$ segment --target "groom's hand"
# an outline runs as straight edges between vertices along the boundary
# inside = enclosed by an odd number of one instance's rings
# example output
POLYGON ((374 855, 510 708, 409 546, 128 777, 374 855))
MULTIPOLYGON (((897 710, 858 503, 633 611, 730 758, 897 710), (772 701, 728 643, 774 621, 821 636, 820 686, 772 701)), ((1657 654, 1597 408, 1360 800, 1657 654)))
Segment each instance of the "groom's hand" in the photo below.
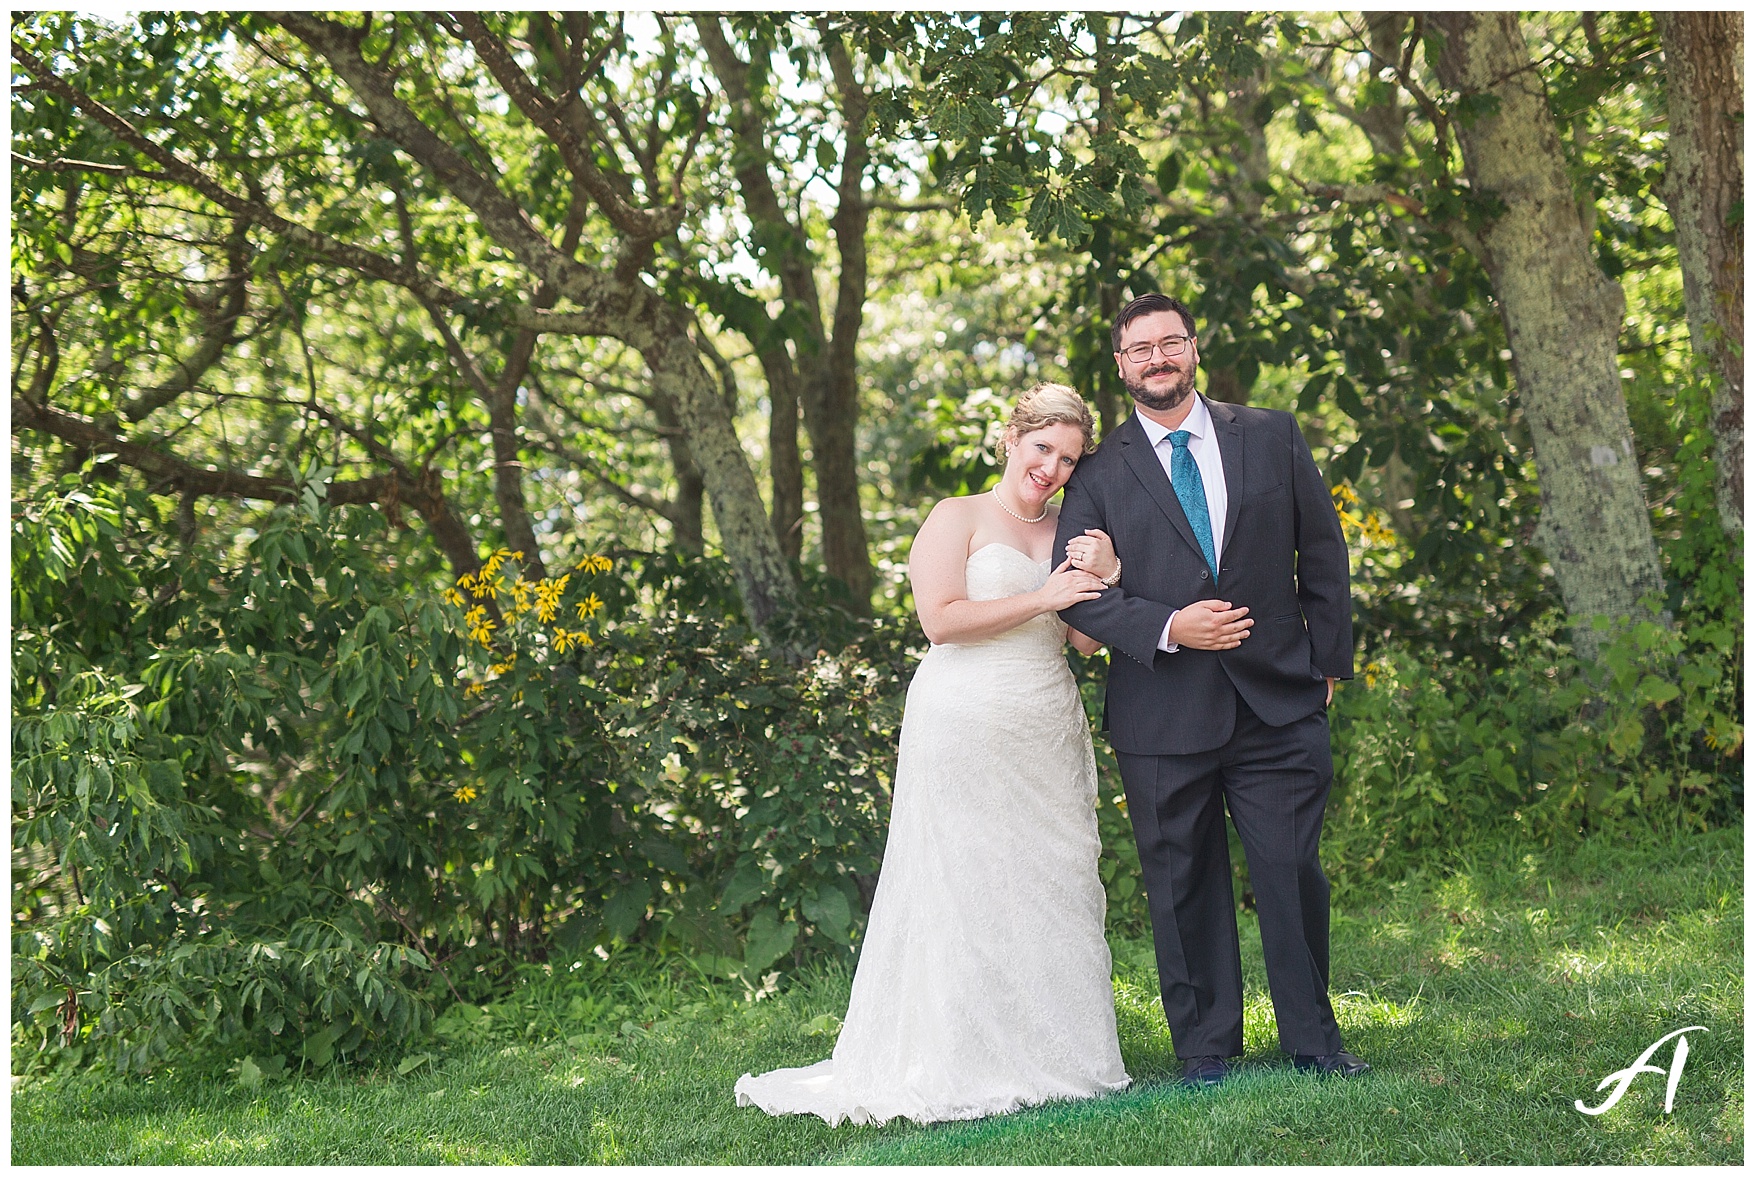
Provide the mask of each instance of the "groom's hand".
POLYGON ((1248 609, 1244 607, 1233 609, 1228 601, 1204 600, 1185 607, 1177 612, 1170 627, 1169 640, 1180 646, 1204 650, 1224 650, 1236 648, 1248 635, 1254 621, 1246 616, 1248 609))

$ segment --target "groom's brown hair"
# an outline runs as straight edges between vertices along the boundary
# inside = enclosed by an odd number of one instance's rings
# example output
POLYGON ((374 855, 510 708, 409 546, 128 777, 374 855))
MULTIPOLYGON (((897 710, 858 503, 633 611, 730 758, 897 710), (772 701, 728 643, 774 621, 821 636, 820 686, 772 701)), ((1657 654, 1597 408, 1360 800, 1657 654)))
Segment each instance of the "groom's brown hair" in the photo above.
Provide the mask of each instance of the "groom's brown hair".
POLYGON ((1126 324, 1141 316, 1164 311, 1174 311, 1183 319, 1188 335, 1192 338, 1196 336, 1195 322, 1190 308, 1176 298, 1155 292, 1142 295, 1129 302, 1117 315, 1111 330, 1112 342, 1112 351, 1120 352, 1121 346, 1121 335, 1126 324))

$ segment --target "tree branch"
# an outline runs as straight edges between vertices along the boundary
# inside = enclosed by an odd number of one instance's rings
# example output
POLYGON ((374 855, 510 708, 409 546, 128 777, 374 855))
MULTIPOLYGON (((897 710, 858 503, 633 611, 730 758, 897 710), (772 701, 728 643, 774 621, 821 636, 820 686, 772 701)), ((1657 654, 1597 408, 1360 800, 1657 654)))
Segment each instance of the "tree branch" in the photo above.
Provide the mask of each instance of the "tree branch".
POLYGON ((57 173, 77 171, 97 173, 121 177, 139 175, 151 178, 164 178, 162 173, 143 172, 137 169, 123 165, 106 164, 89 161, 60 158, 49 160, 38 160, 13 150, 11 156, 14 163, 34 169, 57 173))
MULTIPOLYGON (((12 400, 12 426, 39 430, 84 449, 115 454, 120 462, 188 495, 214 495, 271 502, 296 502, 301 488, 292 480, 195 465, 162 449, 165 439, 148 435, 148 441, 126 440, 99 422, 46 405, 37 405, 16 396, 12 400)), ((397 502, 407 502, 423 517, 458 575, 479 568, 474 541, 445 498, 436 472, 428 469, 416 475, 373 439, 341 424, 335 415, 315 404, 305 406, 361 442, 373 456, 392 466, 392 474, 328 483, 325 496, 332 505, 381 504, 392 510, 397 502)))
POLYGON ((568 102, 564 95, 551 102, 542 98, 501 41, 488 28, 479 15, 470 11, 450 14, 478 56, 520 110, 555 144, 568 168, 619 231, 636 241, 650 242, 668 235, 682 222, 682 208, 675 205, 662 209, 641 209, 633 206, 631 190, 614 182, 595 162, 593 144, 584 141, 580 129, 560 118, 560 109, 568 102))
POLYGON ((542 432, 533 439, 540 447, 560 458, 598 483, 624 503, 653 513, 665 519, 675 527, 679 522, 679 514, 672 505, 639 493, 603 473, 599 465, 586 455, 568 445, 558 437, 554 425, 541 410, 532 405, 532 418, 542 432))
MULTIPOLYGON (((457 150, 438 136, 394 92, 394 79, 385 71, 364 61, 351 29, 300 11, 267 14, 321 55, 361 102, 381 131, 417 162, 431 171, 444 187, 469 206, 491 236, 543 279, 564 281, 569 264, 519 206, 492 182, 469 165, 457 150)), ((449 304, 458 299, 454 297, 433 297, 434 302, 449 304)))
POLYGON ((246 217, 282 235, 299 246, 347 268, 407 288, 439 302, 452 303, 461 296, 447 288, 372 252, 340 241, 281 217, 264 203, 238 195, 150 139, 121 116, 55 74, 46 63, 15 40, 11 43, 13 57, 44 87, 78 108, 123 141, 160 165, 165 177, 187 185, 238 217, 246 217))
POLYGON ((222 305, 206 305, 207 300, 196 299, 198 311, 208 326, 195 350, 189 357, 177 360, 178 375, 166 384, 140 393, 123 408, 123 415, 129 422, 138 422, 192 389, 238 339, 236 328, 245 311, 249 270, 249 220, 242 218, 235 221, 226 242, 226 254, 229 267, 221 294, 215 295, 214 303, 224 300, 222 305))

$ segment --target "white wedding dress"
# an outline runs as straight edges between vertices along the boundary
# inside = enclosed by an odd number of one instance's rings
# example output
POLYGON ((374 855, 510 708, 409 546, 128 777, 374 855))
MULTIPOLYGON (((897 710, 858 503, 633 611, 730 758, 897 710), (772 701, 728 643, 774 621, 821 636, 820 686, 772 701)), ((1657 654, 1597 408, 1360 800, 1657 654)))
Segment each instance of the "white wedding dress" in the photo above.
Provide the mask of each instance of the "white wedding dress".
MULTIPOLYGON (((771 1114, 810 1113, 829 1122, 880 1123, 901 1115, 921 1123, 979 1118, 1049 1101, 1124 1089, 1129 1083, 1118 1049, 1095 811, 1096 777, 1087 719, 1063 654, 1064 625, 1046 613, 986 642, 933 646, 919 665, 907 695, 886 851, 844 1023, 831 1058, 814 1065, 740 1077, 735 1090, 739 1106, 754 1104, 771 1114)), ((966 563, 968 599, 987 600, 1034 590, 1045 582, 1049 566, 997 542, 977 550, 966 563)))

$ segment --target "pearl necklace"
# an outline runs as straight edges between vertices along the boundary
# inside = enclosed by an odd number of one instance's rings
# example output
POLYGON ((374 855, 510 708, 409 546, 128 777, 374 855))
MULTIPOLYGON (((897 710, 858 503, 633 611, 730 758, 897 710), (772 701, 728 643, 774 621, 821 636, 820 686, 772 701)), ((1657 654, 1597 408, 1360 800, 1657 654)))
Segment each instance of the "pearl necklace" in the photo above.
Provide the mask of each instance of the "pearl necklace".
POLYGON ((1021 522, 1028 524, 1040 523, 1047 516, 1047 506, 1045 502, 1041 513, 1033 519, 1025 517, 1010 508, 999 494, 999 489, 997 485, 991 491, 996 501, 1006 513, 1021 522))

